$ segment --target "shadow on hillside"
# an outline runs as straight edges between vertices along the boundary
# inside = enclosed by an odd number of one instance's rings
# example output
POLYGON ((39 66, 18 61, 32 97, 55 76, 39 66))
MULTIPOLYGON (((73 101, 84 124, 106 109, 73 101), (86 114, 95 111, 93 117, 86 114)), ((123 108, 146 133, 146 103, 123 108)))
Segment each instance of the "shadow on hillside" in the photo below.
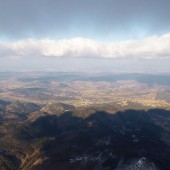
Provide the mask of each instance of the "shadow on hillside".
POLYGON ((40 166, 39 169, 51 167, 51 169, 71 169, 82 169, 82 164, 81 159, 85 159, 86 164, 84 169, 94 169, 88 167, 95 166, 102 158, 102 166, 115 168, 120 160, 128 161, 129 160, 145 157, 156 164, 161 169, 168 170, 170 166, 170 148, 167 143, 170 143, 170 111, 158 109, 152 109, 154 110, 144 111, 128 110, 114 114, 109 114, 105 112, 97 112, 92 114, 85 119, 74 116, 74 113, 70 112, 66 112, 59 116, 51 115, 41 117, 29 125, 29 130, 34 139, 49 138, 42 147, 41 149, 50 159, 40 166), (70 166, 70 159, 74 162, 70 166), (81 158, 78 161, 77 157, 81 158))

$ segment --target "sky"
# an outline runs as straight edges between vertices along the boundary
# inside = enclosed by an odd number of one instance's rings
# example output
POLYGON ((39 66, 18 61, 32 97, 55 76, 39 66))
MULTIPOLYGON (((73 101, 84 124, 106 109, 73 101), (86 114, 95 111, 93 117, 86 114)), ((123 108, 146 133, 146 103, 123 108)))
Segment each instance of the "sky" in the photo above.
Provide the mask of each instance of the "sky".
POLYGON ((170 0, 28 0, 0 0, 0 71, 68 71, 117 72, 121 71, 136 72, 170 72, 170 8, 170 0))

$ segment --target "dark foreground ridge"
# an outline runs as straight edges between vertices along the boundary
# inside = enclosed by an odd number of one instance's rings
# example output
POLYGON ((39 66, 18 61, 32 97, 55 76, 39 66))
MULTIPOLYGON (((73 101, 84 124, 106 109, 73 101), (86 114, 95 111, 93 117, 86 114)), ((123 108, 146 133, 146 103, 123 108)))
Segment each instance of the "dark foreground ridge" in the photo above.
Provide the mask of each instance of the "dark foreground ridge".
POLYGON ((85 118, 78 117, 72 112, 65 112, 60 115, 45 115, 37 118, 37 119, 18 124, 8 122, 9 127, 13 134, 11 134, 11 141, 7 141, 8 145, 6 147, 2 140, 5 133, 1 133, 2 138, 0 142, 0 166, 4 169, 45 170, 49 169, 54 170, 130 170, 134 169, 139 170, 169 170, 170 164, 170 111, 156 109, 146 111, 128 110, 114 114, 109 114, 105 112, 97 112, 92 114, 85 118))

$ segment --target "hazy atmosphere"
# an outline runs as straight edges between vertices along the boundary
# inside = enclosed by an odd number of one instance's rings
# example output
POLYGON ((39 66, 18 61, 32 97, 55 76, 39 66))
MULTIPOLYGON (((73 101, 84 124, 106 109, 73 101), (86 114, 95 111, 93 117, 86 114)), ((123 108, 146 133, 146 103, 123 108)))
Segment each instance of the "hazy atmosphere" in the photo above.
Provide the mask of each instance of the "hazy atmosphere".
POLYGON ((121 71, 134 72, 170 72, 168 66, 170 63, 170 23, 169 25, 170 15, 169 8, 170 4, 170 0, 151 0, 147 1, 131 0, 124 1, 124 0, 73 0, 23 0, 0 0, 0 71, 38 71, 42 70, 51 71, 78 71, 117 72, 121 71))
POLYGON ((170 0, 0 0, 0 170, 170 170, 170 0))

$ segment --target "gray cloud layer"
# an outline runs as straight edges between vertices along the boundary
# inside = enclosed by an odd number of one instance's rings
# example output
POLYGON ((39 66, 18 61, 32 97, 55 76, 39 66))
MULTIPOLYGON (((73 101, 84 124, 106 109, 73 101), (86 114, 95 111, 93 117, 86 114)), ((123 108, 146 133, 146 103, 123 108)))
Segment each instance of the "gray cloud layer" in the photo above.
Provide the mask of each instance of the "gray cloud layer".
POLYGON ((153 34, 160 34, 170 31, 170 23, 169 25, 170 17, 170 0, 0 0, 0 36, 12 38, 41 37, 46 37, 67 38, 76 36, 97 38, 102 37, 113 36, 113 39, 117 34, 120 39, 120 37, 138 37, 153 34))

